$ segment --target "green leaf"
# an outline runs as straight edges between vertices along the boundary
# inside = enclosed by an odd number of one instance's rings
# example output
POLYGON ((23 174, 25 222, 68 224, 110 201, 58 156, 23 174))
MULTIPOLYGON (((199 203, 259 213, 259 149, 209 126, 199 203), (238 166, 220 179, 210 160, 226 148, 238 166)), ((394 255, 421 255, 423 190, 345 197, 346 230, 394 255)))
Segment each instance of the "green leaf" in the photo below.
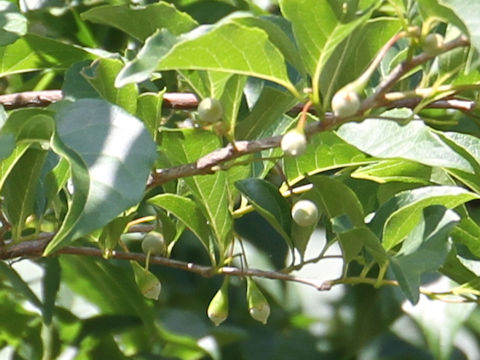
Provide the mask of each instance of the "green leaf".
POLYGON ((285 175, 291 185, 301 180, 307 175, 312 175, 321 172, 342 167, 352 166, 370 163, 374 160, 367 156, 353 146, 341 139, 338 135, 333 132, 323 132, 310 138, 306 152, 298 157, 285 157, 284 162, 285 175))
POLYGON ((223 94, 225 86, 227 82, 233 74, 216 71, 191 70, 177 70, 184 78, 192 89, 201 99, 205 98, 210 97, 217 99, 223 94))
POLYGON ((378 52, 392 36, 394 36, 401 28, 400 20, 397 18, 380 17, 371 19, 363 26, 357 29, 337 47, 325 65, 320 78, 320 88, 322 92, 327 100, 331 99, 335 91, 358 78, 367 67, 378 52))
POLYGON ((187 14, 178 10, 171 4, 161 1, 157 3, 141 6, 115 5, 107 5, 95 7, 81 14, 82 19, 111 26, 123 31, 141 41, 143 41, 158 29, 166 28, 173 34, 177 35, 191 30, 199 24, 187 14))
POLYGON ((48 152, 30 147, 17 162, 6 179, 2 191, 4 198, 2 205, 6 215, 12 225, 12 236, 14 240, 18 240, 21 234, 28 216, 34 213, 34 206, 36 194, 36 190, 39 182, 39 178, 48 152))
POLYGON ((425 21, 431 17, 432 17, 444 22, 453 24, 463 31, 467 31, 466 30, 465 26, 460 18, 455 13, 450 5, 451 1, 446 2, 442 0, 418 0, 418 4, 419 10, 425 21))
POLYGON ((235 132, 237 139, 242 139, 251 140, 283 134, 293 121, 292 119, 283 114, 287 111, 290 110, 292 106, 296 104, 297 100, 290 94, 269 86, 265 86, 247 117, 238 122, 237 128, 235 132))
POLYGON ((124 232, 127 225, 131 218, 130 216, 122 216, 116 218, 106 225, 103 229, 98 239, 101 248, 103 253, 103 256, 107 259, 111 257, 118 244, 121 234, 124 232))
POLYGON ((123 211, 136 204, 142 197, 146 181, 156 156, 155 145, 144 126, 139 120, 118 107, 97 99, 81 99, 74 103, 63 107, 57 113, 57 131, 53 144, 54 151, 68 160, 72 169, 72 180, 75 189, 71 205, 60 229, 44 251, 46 255, 68 244, 73 240, 105 225, 123 211))
POLYGON ((174 194, 160 194, 149 199, 148 202, 154 205, 162 208, 174 215, 176 217, 200 239, 207 251, 210 249, 209 242, 210 244, 210 230, 205 217, 202 212, 202 208, 198 206, 196 202, 188 198, 174 194))
POLYGON ((0 0, 0 46, 4 46, 14 42, 21 36, 25 35, 27 31, 27 20, 20 12, 16 4, 5 0, 0 0))
POLYGON ((130 113, 135 114, 137 106, 137 102, 133 100, 136 99, 138 95, 138 90, 134 84, 130 84, 120 88, 116 88, 114 85, 115 78, 122 68, 123 65, 121 61, 114 59, 98 59, 92 63, 89 67, 84 67, 81 73, 102 98, 109 102, 120 106, 130 113))
POLYGON ((3 192, 3 188, 5 181, 15 165, 24 154, 27 150, 31 144, 23 144, 14 148, 13 152, 7 158, 0 161, 0 191, 3 192))
POLYGON ((0 78, 12 74, 53 68, 54 69, 65 69, 74 63, 78 62, 85 59, 92 59, 96 57, 81 48, 52 39, 46 38, 31 34, 27 34, 12 44, 5 47, 0 47, 0 78))
MULTIPOLYGON (((305 0, 280 0, 280 5, 283 16, 289 20, 292 24, 293 30, 301 56, 308 72, 312 77, 315 83, 319 81, 320 75, 326 63, 338 45, 362 24, 366 22, 370 16, 373 8, 352 19, 339 18, 329 1, 305 0)), ((375 2, 380 5, 380 0, 375 2)))
POLYGON ((42 314, 44 319, 44 323, 47 325, 51 324, 52 318, 55 308, 55 300, 60 287, 61 274, 61 270, 58 259, 57 257, 45 258, 45 271, 44 275, 42 279, 42 287, 43 301, 42 314))
POLYGON ((370 226, 376 235, 382 238, 383 246, 388 250, 401 242, 417 225, 421 219, 424 209, 433 205, 441 205, 447 208, 452 209, 462 204, 471 200, 480 198, 480 196, 476 194, 459 187, 451 186, 428 186, 399 193, 381 206, 376 213, 370 224, 370 226))
POLYGON ((334 228, 334 232, 338 232, 341 240, 341 244, 350 244, 361 243, 365 249, 373 258, 379 265, 384 265, 388 260, 388 256, 379 239, 367 226, 362 226, 349 229, 345 231, 340 232, 334 228))
MULTIPOLYGON (((480 32, 479 25, 480 7, 480 3, 475 1, 453 0, 439 0, 443 5, 453 10, 456 16, 460 19, 467 29, 471 44, 475 48, 478 53, 480 53, 480 32)), ((449 15, 448 19, 449 21, 453 18, 449 15)), ((463 30, 463 27, 460 28, 463 30)))
POLYGON ((448 240, 451 230, 460 219, 456 213, 441 206, 433 206, 422 209, 420 216, 421 220, 417 224, 412 230, 404 242, 400 251, 394 256, 390 258, 392 269, 399 284, 403 292, 412 304, 416 304, 419 299, 420 276, 424 273, 438 270, 446 260, 450 247, 448 240))
POLYGON ((396 182, 416 183, 426 185, 430 184, 432 173, 432 168, 412 161, 392 159, 393 160, 385 160, 361 167, 354 171, 351 175, 353 178, 364 179, 374 181, 379 183, 396 182))
MULTIPOLYGON (((315 201, 323 213, 332 221, 336 218, 343 216, 347 217, 353 228, 363 227, 365 225, 364 220, 364 214, 362 204, 353 190, 343 183, 336 179, 325 176, 318 175, 308 178, 314 187, 311 193, 317 197, 312 197, 315 201)), ((338 235, 346 263, 348 262, 358 254, 362 247, 362 243, 356 239, 352 241, 351 236, 343 236, 343 231, 339 231, 338 235)))
MULTIPOLYGON (((233 222, 230 209, 227 177, 225 172, 219 172, 209 175, 202 175, 184 178, 184 180, 196 198, 201 204, 209 224, 212 229, 221 253, 231 241, 233 222)), ((198 167, 206 165, 197 160, 202 156, 222 147, 221 139, 211 132, 198 129, 186 129, 169 131, 164 129, 161 134, 161 149, 166 155, 173 165, 181 165, 195 162, 198 167)))
POLYGON ((471 253, 475 256, 480 258, 480 242, 477 240, 480 239, 480 225, 471 218, 469 217, 464 217, 458 225, 454 229, 452 232, 452 237, 455 243, 459 243, 465 245, 471 253))
POLYGON ((266 16, 256 17, 250 16, 235 18, 232 19, 233 22, 245 25, 251 27, 257 27, 265 31, 268 35, 269 40, 282 52, 287 62, 291 64, 300 74, 304 75, 305 71, 302 59, 294 42, 292 39, 293 35, 291 24, 284 18, 277 16, 269 15, 271 16, 266 16))
POLYGON ((12 290, 21 294, 38 309, 42 309, 42 303, 40 300, 31 289, 28 284, 24 281, 16 271, 4 261, 0 261, 0 274, 8 280, 12 286, 12 290))
POLYGON ((269 41, 266 32, 257 28, 250 28, 234 23, 226 23, 207 30, 199 29, 178 38, 163 31, 157 32, 148 39, 145 45, 134 60, 126 65, 117 78, 116 85, 121 86, 127 83, 146 80, 153 70, 174 70, 179 69, 202 70, 210 70, 241 74, 260 78, 278 83, 294 93, 296 91, 287 74, 284 58, 278 49, 269 41))
POLYGON ((143 93, 138 97, 137 104, 137 115, 143 122, 147 128, 155 142, 158 136, 158 129, 160 125, 162 118, 162 108, 164 91, 157 93, 143 93))
POLYGON ((233 140, 236 126, 238 113, 240 108, 243 91, 246 81, 246 77, 238 75, 234 75, 229 78, 225 85, 223 93, 220 99, 223 109, 223 116, 222 120, 225 127, 228 131, 229 139, 233 140))
POLYGON ((130 261, 130 263, 134 272, 135 280, 140 291, 142 295, 149 299, 158 300, 161 290, 161 284, 157 277, 149 271, 143 267, 136 261, 130 261))
POLYGON ((261 179, 250 178, 245 180, 237 181, 235 185, 245 197, 246 196, 253 206, 275 229, 285 240, 290 245, 291 220, 292 221, 290 213, 290 205, 284 197, 283 198, 277 188, 271 183, 261 179))
POLYGON ((437 133, 425 125, 422 121, 414 120, 405 125, 401 125, 397 121, 368 119, 360 123, 349 123, 342 126, 337 132, 339 136, 347 142, 355 146, 362 151, 370 155, 380 158, 401 158, 414 161, 426 165, 457 169, 471 173, 474 171, 469 161, 453 150, 445 143, 437 133))

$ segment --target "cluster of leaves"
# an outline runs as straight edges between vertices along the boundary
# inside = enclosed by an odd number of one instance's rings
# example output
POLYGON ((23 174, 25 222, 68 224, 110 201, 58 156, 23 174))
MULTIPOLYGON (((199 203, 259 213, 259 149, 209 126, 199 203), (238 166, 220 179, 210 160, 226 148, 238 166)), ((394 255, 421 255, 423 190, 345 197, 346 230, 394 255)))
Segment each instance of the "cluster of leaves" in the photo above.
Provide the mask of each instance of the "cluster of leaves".
MULTIPOLYGON (((162 234, 163 264, 208 275, 231 274, 246 277, 247 291, 236 289, 253 318, 265 323, 270 312, 267 300, 250 275, 262 276, 262 272, 249 272, 248 246, 253 245, 273 255, 275 268, 264 277, 299 280, 285 274, 325 259, 329 247, 340 246, 343 269, 340 279, 322 279, 324 288, 343 283, 399 286, 396 305, 405 299, 418 304, 421 292, 438 300, 450 295, 463 302, 476 302, 479 291, 480 229, 473 206, 480 197, 480 132, 476 107, 479 73, 480 32, 476 27, 480 6, 475 1, 407 0, 280 0, 270 13, 248 1, 183 1, 136 5, 103 4, 87 8, 63 8, 24 0, 21 11, 12 1, 0 0, 0 86, 7 92, 62 88, 63 100, 44 108, 0 109, 1 258, 38 255, 38 244, 43 256, 42 296, 36 295, 12 267, 0 262, 1 288, 2 306, 10 316, 9 326, 0 340, 16 348, 19 357, 34 358, 42 351, 44 360, 56 356, 68 344, 85 357, 103 353, 120 358, 150 353, 193 360, 206 355, 220 359, 218 346, 238 342, 246 335, 227 331, 199 339, 207 325, 172 311, 159 316, 153 304, 141 296, 157 299, 160 291, 158 272, 147 265, 156 259, 147 254, 145 267, 137 262, 141 238, 152 229, 162 234), (201 122, 193 111, 164 111, 163 99, 166 92, 194 92, 199 99, 214 98, 222 104, 222 120, 211 123, 201 122), (346 118, 332 116, 330 102, 336 92, 361 77, 374 58, 379 61, 358 97, 364 99, 360 111, 346 118), (312 258, 306 256, 310 238, 319 224, 301 226, 292 220, 291 204, 301 199, 316 203, 326 235, 326 243, 312 258), (68 307, 61 284, 88 298, 103 314, 82 321, 68 307), (281 136, 293 128, 308 134, 308 144, 302 156, 285 156, 279 146, 281 136), (421 287, 423 276, 446 276, 459 286, 437 294, 421 287), (433 52, 423 53, 422 43, 431 32, 447 39, 433 52), (17 293, 42 312, 40 323, 14 300, 17 293), (185 334, 176 332, 173 323, 202 327, 185 334), (94 246, 106 260, 55 253, 91 254, 94 246), (299 103, 310 103, 302 112, 291 111, 299 103), (32 321, 28 331, 17 328, 16 324, 32 321), (22 348, 17 339, 37 339, 22 348), (123 333, 121 339, 114 339, 110 329, 123 333)), ((448 326, 448 339, 431 336, 427 341, 438 358, 449 358, 455 331, 474 308, 470 306, 448 326)), ((216 324, 224 321, 228 313, 231 276, 226 276, 207 312, 216 324)), ((284 344, 292 344, 310 324, 304 318, 287 328, 296 330, 284 344)), ((193 292, 186 277, 178 295, 183 298, 193 292)), ((278 344, 266 358, 281 358, 283 346, 278 344)), ((386 327, 399 315, 396 307, 382 323, 386 327)), ((163 269, 164 291, 174 275, 163 269)), ((357 351, 371 338, 353 344, 349 351, 357 351)), ((279 289, 268 294, 281 303, 279 289)), ((190 310, 206 309, 206 303, 194 304, 190 310)), ((216 282, 202 299, 212 298, 216 282)))

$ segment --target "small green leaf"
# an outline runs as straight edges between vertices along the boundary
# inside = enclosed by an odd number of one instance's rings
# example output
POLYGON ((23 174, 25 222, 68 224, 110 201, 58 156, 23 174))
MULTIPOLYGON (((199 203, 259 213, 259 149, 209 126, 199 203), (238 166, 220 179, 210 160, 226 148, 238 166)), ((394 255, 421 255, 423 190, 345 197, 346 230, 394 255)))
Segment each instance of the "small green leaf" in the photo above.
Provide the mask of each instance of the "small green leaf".
POLYGON ((456 213, 441 206, 431 206, 433 207, 424 208, 420 215, 421 219, 409 234, 407 238, 404 242, 400 251, 394 256, 390 258, 392 269, 399 284, 406 297, 414 304, 418 303, 419 297, 420 276, 424 273, 438 270, 446 260, 450 247, 448 240, 451 230, 460 219, 456 213))
POLYGON ((34 207, 37 187, 40 179, 40 175, 47 155, 46 151, 36 149, 31 147, 23 155, 17 162, 6 179, 2 191, 4 198, 2 204, 6 215, 12 225, 12 236, 14 240, 18 240, 21 234, 28 216, 34 213, 34 207))
POLYGON ((403 240, 417 225, 421 219, 424 209, 433 205, 441 205, 447 208, 452 209, 462 204, 471 200, 480 198, 480 196, 476 194, 459 187, 451 186, 428 186, 399 193, 381 206, 376 213, 370 224, 370 226, 376 235, 382 238, 383 246, 388 250, 392 248, 403 240))
POLYGON ((135 261, 130 261, 135 276, 135 280, 140 291, 145 297, 149 299, 158 300, 161 290, 161 284, 157 277, 149 271, 135 261))
POLYGON ((75 188, 71 205, 60 229, 45 250, 45 254, 49 254, 77 238, 105 225, 123 211, 136 204, 142 197, 146 181, 156 156, 155 146, 145 127, 139 120, 118 107, 97 99, 81 99, 74 103, 63 107, 57 113, 57 131, 53 144, 54 151, 69 161, 72 169, 72 180, 75 188))
POLYGON ((117 246, 121 235, 124 231, 128 223, 131 219, 127 216, 122 216, 116 218, 106 225, 103 229, 98 240, 103 253, 103 256, 107 259, 112 256, 113 252, 117 246))
POLYGON ((162 208, 174 215, 176 217, 200 239, 207 251, 210 249, 209 242, 210 244, 210 230, 207 224, 207 221, 200 208, 197 203, 190 199, 176 194, 160 194, 149 199, 148 202, 154 205, 162 208))
POLYGON ((281 195, 276 187, 271 183, 261 179, 250 178, 245 180, 237 181, 235 185, 245 197, 246 196, 253 206, 278 232, 287 242, 289 245, 290 241, 291 223, 290 206, 287 200, 283 197, 281 195))
POLYGON ((155 142, 156 142, 158 135, 158 129, 160 125, 162 118, 162 108, 164 91, 157 93, 143 93, 138 97, 137 104, 137 116, 142 120, 149 131, 151 135, 155 142))
POLYGON ((25 35, 27 31, 27 20, 20 12, 16 4, 5 0, 0 0, 0 46, 4 46, 14 42, 21 36, 25 35))
POLYGON ((15 165, 24 154, 27 150, 31 144, 23 144, 14 148, 10 155, 7 158, 0 161, 0 191, 2 191, 5 181, 15 165))
POLYGON ((199 24, 187 14, 179 11, 173 5, 163 1, 156 3, 142 6, 118 5, 110 5, 96 6, 81 14, 82 19, 111 26, 123 31, 141 41, 143 41, 158 29, 166 28, 172 33, 177 35, 191 30, 199 24))

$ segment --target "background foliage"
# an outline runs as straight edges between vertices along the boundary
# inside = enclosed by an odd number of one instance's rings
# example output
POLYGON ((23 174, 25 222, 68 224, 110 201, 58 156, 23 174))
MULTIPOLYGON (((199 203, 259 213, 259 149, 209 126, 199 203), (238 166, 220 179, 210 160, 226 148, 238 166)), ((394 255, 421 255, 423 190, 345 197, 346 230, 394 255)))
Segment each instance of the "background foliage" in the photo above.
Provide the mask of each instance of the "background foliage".
POLYGON ((478 105, 480 33, 480 4, 474 0, 216 0, 65 2, 53 0, 0 1, 0 92, 13 97, 0 96, 0 314, 0 357, 15 359, 365 359, 480 359, 479 265, 480 132, 478 105), (333 116, 330 103, 334 94, 366 73, 373 61, 372 74, 358 91, 362 101, 358 112, 349 117, 333 116), (302 228, 291 220, 290 208, 299 199, 311 199, 321 212, 318 224, 302 228), (281 135, 294 128, 308 135, 308 147, 300 157, 286 157, 280 148, 281 135), (211 125, 200 121, 195 111, 196 99, 217 98, 223 106, 222 120, 211 125), (151 231, 161 232, 166 244, 162 256, 143 255, 140 241, 151 231), (432 32, 446 39, 431 53, 424 44, 432 32), (208 317, 208 313, 226 320, 217 328, 208 317))

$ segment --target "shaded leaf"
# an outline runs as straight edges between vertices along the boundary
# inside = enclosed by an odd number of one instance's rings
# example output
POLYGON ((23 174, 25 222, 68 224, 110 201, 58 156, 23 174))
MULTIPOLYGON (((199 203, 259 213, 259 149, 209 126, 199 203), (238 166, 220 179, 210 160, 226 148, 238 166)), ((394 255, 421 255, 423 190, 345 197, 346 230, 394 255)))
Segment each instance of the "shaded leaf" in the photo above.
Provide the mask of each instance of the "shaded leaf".
POLYGON ((43 303, 42 312, 45 324, 50 326, 55 307, 55 300, 60 287, 61 274, 61 270, 58 259, 57 257, 45 258, 45 271, 44 275, 42 279, 42 285, 43 303))
POLYGON ((245 197, 247 197, 250 202, 258 213, 263 216, 288 243, 290 243, 291 219, 290 210, 290 206, 287 200, 283 197, 281 195, 276 187, 271 183, 261 179, 250 178, 245 180, 237 181, 235 185, 245 197))
POLYGON ((21 235, 26 220, 28 216, 34 214, 34 207, 36 196, 36 192, 41 172, 48 152, 30 147, 16 163, 6 179, 2 191, 3 199, 2 206, 8 219, 12 226, 12 236, 14 240, 18 240, 21 235))
POLYGON ((394 256, 390 258, 392 269, 399 284, 406 297, 414 304, 418 302, 419 298, 420 277, 423 273, 438 270, 446 260, 450 247, 448 240, 451 230, 460 219, 456 213, 441 206, 434 206, 423 209, 421 216, 422 220, 418 224, 411 232, 404 242, 400 251, 394 256))
POLYGON ((0 273, 6 278, 7 278, 10 283, 15 291, 21 294, 36 307, 40 310, 42 307, 42 303, 38 297, 34 293, 29 286, 12 267, 7 264, 3 261, 0 261, 0 273))

